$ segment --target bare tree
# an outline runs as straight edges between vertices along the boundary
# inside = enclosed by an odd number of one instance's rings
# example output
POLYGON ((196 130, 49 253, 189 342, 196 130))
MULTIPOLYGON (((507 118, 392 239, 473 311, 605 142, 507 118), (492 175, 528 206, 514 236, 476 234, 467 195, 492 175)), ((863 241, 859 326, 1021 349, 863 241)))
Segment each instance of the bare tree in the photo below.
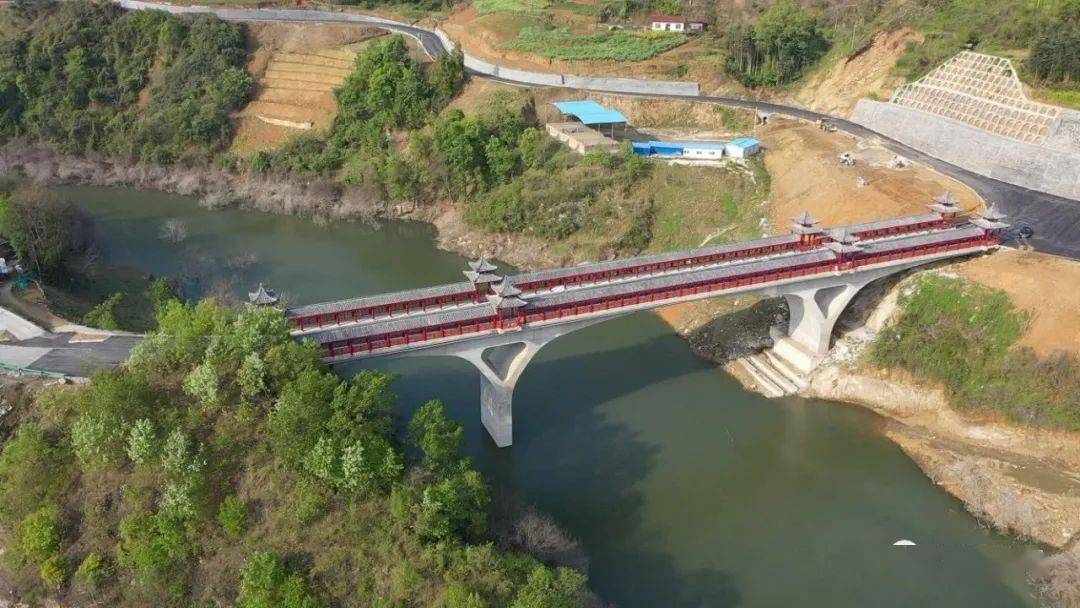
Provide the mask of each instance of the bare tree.
POLYGON ((0 222, 18 256, 39 277, 44 277, 59 271, 75 244, 76 214, 74 208, 69 204, 61 201, 54 195, 38 188, 26 187, 17 190, 8 205, 4 207, 0 222))
POLYGON ((187 239, 188 235, 187 225, 182 221, 174 218, 165 221, 160 230, 160 238, 168 242, 176 244, 180 243, 187 239))

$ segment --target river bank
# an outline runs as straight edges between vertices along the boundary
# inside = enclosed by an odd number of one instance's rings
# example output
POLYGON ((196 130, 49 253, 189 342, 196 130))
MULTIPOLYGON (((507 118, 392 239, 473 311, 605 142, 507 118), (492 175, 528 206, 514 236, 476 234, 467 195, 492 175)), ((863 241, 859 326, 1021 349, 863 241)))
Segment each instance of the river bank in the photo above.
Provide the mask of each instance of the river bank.
MULTIPOLYGON (((853 303, 851 312, 842 318, 833 351, 814 373, 799 395, 867 408, 886 419, 881 433, 899 446, 938 485, 963 502, 969 511, 998 530, 1029 538, 1058 549, 1070 549, 1080 540, 1080 438, 1077 433, 1024 426, 991 417, 962 414, 952 407, 943 386, 898 370, 876 368, 863 355, 876 336, 897 314, 897 297, 908 281, 896 283, 872 286, 853 303)), ((689 341, 698 355, 720 364, 749 390, 759 390, 734 359, 770 345, 768 326, 786 321, 786 308, 781 300, 763 300, 751 307, 717 317, 715 305, 705 311, 699 304, 666 311, 661 317, 689 341)), ((995 255, 1022 255, 1011 251, 995 255)))

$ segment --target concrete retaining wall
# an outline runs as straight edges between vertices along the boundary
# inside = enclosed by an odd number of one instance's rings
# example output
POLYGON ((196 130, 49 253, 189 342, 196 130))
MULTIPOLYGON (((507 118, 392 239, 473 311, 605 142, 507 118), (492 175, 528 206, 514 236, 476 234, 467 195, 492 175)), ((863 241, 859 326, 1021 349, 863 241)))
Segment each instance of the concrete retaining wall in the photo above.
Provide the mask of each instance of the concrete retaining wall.
MULTIPOLYGON (((940 159, 989 177, 1024 187, 1080 201, 1080 148, 1070 145, 1071 136, 1064 134, 1059 127, 1051 137, 1055 145, 1036 145, 1010 139, 943 117, 891 103, 860 100, 851 117, 852 121, 940 159)), ((1080 116, 1074 116, 1068 120, 1080 120, 1080 116)))

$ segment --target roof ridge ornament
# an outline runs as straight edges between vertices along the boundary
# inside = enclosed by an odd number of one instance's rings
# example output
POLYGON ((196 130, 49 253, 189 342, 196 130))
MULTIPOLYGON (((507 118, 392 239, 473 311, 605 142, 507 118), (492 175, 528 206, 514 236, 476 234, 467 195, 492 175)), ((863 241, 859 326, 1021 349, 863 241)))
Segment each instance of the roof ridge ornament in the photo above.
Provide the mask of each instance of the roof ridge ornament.
POLYGON ((279 301, 279 297, 274 290, 265 288, 262 282, 260 282, 256 291, 248 293, 248 298, 250 303, 259 306, 271 305, 276 303, 279 301))

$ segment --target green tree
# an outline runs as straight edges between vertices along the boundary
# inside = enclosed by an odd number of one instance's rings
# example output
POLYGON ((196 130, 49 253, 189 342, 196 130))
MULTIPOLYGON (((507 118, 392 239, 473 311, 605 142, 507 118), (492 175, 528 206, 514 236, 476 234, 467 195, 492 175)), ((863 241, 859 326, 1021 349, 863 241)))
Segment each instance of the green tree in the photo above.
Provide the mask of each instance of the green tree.
POLYGON ((554 570, 541 566, 536 566, 529 574, 526 585, 520 589, 510 608, 579 608, 587 605, 588 601, 585 576, 568 568, 559 568, 554 570))
POLYGON ((463 54, 460 49, 456 49, 450 53, 440 55, 430 67, 427 76, 434 94, 433 109, 438 110, 446 106, 457 93, 465 79, 465 72, 463 54))
POLYGON ((154 588, 174 588, 184 584, 184 563, 193 550, 186 537, 184 526, 180 520, 162 513, 149 513, 145 512, 128 516, 120 522, 120 542, 118 546, 118 563, 132 572, 138 582, 144 586, 154 588))
POLYGON ((233 538, 239 538, 247 528, 248 518, 247 505, 243 500, 234 495, 229 495, 223 500, 219 508, 217 520, 227 535, 233 538))
POLYGON ((54 504, 48 504, 28 515, 21 521, 16 531, 16 536, 19 549, 23 557, 34 563, 41 563, 58 552, 61 545, 60 511, 58 506, 54 504))
POLYGON ((725 62, 726 71, 747 86, 764 85, 772 86, 785 84, 799 77, 805 69, 820 58, 828 49, 828 43, 818 19, 803 9, 793 0, 782 0, 770 6, 753 27, 737 25, 732 27, 725 36, 727 55, 725 62))
POLYGON ((261 356, 254 351, 246 355, 237 373, 237 384, 239 385, 242 398, 246 400, 252 400, 265 394, 267 390, 267 365, 261 356))
POLYGON ((8 237, 17 256, 39 277, 53 277, 60 273, 64 263, 74 248, 75 240, 74 232, 75 210, 71 205, 44 191, 31 188, 21 188, 13 196, 0 198, 0 232, 8 237))
POLYGON ((220 389, 221 380, 215 367, 210 361, 205 361, 193 369, 186 377, 183 383, 184 392, 198 400, 202 404, 206 406, 216 406, 222 397, 220 389))
POLYGON ((438 400, 432 400, 420 407, 409 422, 409 435, 412 442, 424 455, 424 463, 430 470, 440 473, 447 471, 457 462, 463 441, 463 428, 446 414, 445 406, 438 400))
POLYGON ((481 533, 484 529, 487 505, 489 500, 487 487, 477 471, 467 470, 439 480, 423 489, 416 525, 417 532, 426 539, 439 540, 455 537, 465 537, 481 533))
POLYGON ((146 418, 141 418, 134 423, 129 431, 127 443, 127 454, 130 460, 136 464, 143 465, 148 464, 154 456, 156 451, 156 433, 152 421, 146 418))
POLYGON ((237 600, 237 608, 316 608, 322 604, 308 591, 304 580, 299 574, 289 574, 282 559, 274 551, 256 551, 247 558, 242 569, 240 591, 237 600))
POLYGON ((86 413, 78 417, 71 425, 71 439, 74 452, 80 463, 85 467, 91 468, 110 464, 116 462, 124 452, 124 429, 104 413, 86 413))
POLYGON ((1054 82, 1074 82, 1080 80, 1080 6, 1080 2, 1073 0, 1061 6, 1055 19, 1045 24, 1037 36, 1033 45, 1032 52, 1028 60, 1028 66, 1039 78, 1054 82))
POLYGON ((124 293, 118 292, 113 294, 86 313, 83 318, 83 322, 88 326, 102 329, 113 330, 120 329, 115 314, 115 308, 124 298, 124 293))

